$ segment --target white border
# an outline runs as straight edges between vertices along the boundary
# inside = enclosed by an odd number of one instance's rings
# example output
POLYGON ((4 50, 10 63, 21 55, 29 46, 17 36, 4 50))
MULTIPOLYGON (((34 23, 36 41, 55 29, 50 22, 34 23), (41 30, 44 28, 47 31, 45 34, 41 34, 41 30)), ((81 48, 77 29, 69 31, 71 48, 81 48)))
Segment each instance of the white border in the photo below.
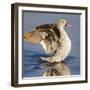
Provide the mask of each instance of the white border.
POLYGON ((18 26, 18 36, 19 38, 18 42, 19 40, 18 45, 19 50, 18 57, 18 68, 19 66, 18 71, 18 80, 19 78, 18 83, 21 84, 28 84, 32 83, 30 84, 38 83, 42 83, 53 82, 57 82, 72 81, 76 81, 85 80, 85 11, 83 10, 79 10, 65 9, 50 8, 46 8, 42 7, 44 8, 38 7, 27 7, 19 6, 18 9, 18 17, 19 15, 18 23, 19 21, 18 26), (43 11, 56 12, 60 12, 75 13, 81 13, 81 16, 80 20, 81 18, 80 24, 81 22, 80 27, 80 35, 81 33, 80 40, 81 38, 80 42, 81 41, 80 45, 81 45, 80 47, 82 48, 80 52, 81 59, 80 61, 81 65, 80 69, 81 67, 80 71, 81 69, 81 74, 79 75, 65 76, 60 77, 58 78, 59 77, 47 78, 39 77, 33 78, 29 79, 31 78, 26 78, 22 79, 22 10, 28 10, 39 11, 43 11))

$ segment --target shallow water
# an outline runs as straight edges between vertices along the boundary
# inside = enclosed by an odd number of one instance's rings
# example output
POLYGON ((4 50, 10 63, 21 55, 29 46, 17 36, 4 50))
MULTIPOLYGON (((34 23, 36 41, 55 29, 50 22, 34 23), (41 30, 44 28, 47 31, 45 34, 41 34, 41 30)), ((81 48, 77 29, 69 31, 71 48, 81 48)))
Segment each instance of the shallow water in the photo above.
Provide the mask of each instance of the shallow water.
MULTIPOLYGON (((30 49, 29 47, 29 50, 24 50, 23 66, 23 77, 34 77, 43 76, 44 72, 45 72, 45 68, 46 68, 40 57, 44 56, 45 57, 49 56, 47 53, 47 56, 40 45, 33 45, 35 46, 31 45, 29 45, 33 48, 30 49)), ((69 56, 64 60, 64 63, 69 66, 71 73, 71 75, 79 75, 80 73, 80 58, 77 52, 78 52, 78 48, 75 48, 74 53, 72 53, 72 50, 69 56)))

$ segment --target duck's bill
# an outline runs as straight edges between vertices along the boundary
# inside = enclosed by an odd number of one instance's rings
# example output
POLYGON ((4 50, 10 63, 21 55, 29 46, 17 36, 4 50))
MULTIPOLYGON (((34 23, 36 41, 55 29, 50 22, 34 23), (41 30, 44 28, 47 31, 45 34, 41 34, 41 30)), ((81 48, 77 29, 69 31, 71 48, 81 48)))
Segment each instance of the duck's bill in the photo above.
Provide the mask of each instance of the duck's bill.
POLYGON ((67 22, 65 25, 65 27, 71 27, 72 25, 71 24, 67 22))

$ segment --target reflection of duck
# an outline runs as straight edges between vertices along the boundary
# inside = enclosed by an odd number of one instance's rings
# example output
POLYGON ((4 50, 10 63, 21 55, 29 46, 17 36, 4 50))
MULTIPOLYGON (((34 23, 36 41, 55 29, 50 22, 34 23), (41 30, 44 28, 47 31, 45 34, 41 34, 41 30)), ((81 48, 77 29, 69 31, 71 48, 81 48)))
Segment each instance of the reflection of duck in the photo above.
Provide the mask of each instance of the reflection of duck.
POLYGON ((25 33, 24 35, 24 39, 27 41, 29 41, 33 43, 41 43, 41 44, 46 52, 47 53, 54 52, 53 55, 42 59, 49 62, 58 62, 62 61, 67 57, 70 52, 71 48, 71 41, 66 32, 64 29, 65 26, 69 26, 69 25, 66 20, 62 19, 60 20, 58 20, 56 24, 49 24, 41 25, 37 27, 36 28, 34 31, 25 33))
POLYGON ((45 62, 44 65, 45 63, 46 69, 44 73, 44 76, 64 76, 72 74, 70 72, 70 70, 68 66, 68 64, 67 66, 64 62, 52 63, 53 64, 45 62))

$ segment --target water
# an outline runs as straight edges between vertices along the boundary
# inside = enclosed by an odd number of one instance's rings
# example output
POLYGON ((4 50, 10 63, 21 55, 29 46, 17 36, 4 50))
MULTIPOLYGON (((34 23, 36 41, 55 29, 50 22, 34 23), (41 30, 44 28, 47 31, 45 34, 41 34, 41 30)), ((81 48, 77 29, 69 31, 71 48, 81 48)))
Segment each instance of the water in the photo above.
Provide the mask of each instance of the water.
MULTIPOLYGON (((40 57, 46 57, 49 55, 46 55, 41 46, 41 45, 28 44, 31 45, 29 46, 33 48, 30 49, 29 47, 29 50, 24 50, 23 66, 23 77, 38 77, 43 76, 44 72, 45 72, 45 68, 46 68, 40 57), (37 50, 38 48, 38 52, 37 50)), ((80 73, 80 58, 78 54, 79 51, 77 50, 79 50, 76 46, 74 49, 74 53, 72 52, 73 50, 71 52, 69 56, 65 59, 64 63, 69 66, 70 72, 71 70, 71 75, 79 75, 80 73)))

